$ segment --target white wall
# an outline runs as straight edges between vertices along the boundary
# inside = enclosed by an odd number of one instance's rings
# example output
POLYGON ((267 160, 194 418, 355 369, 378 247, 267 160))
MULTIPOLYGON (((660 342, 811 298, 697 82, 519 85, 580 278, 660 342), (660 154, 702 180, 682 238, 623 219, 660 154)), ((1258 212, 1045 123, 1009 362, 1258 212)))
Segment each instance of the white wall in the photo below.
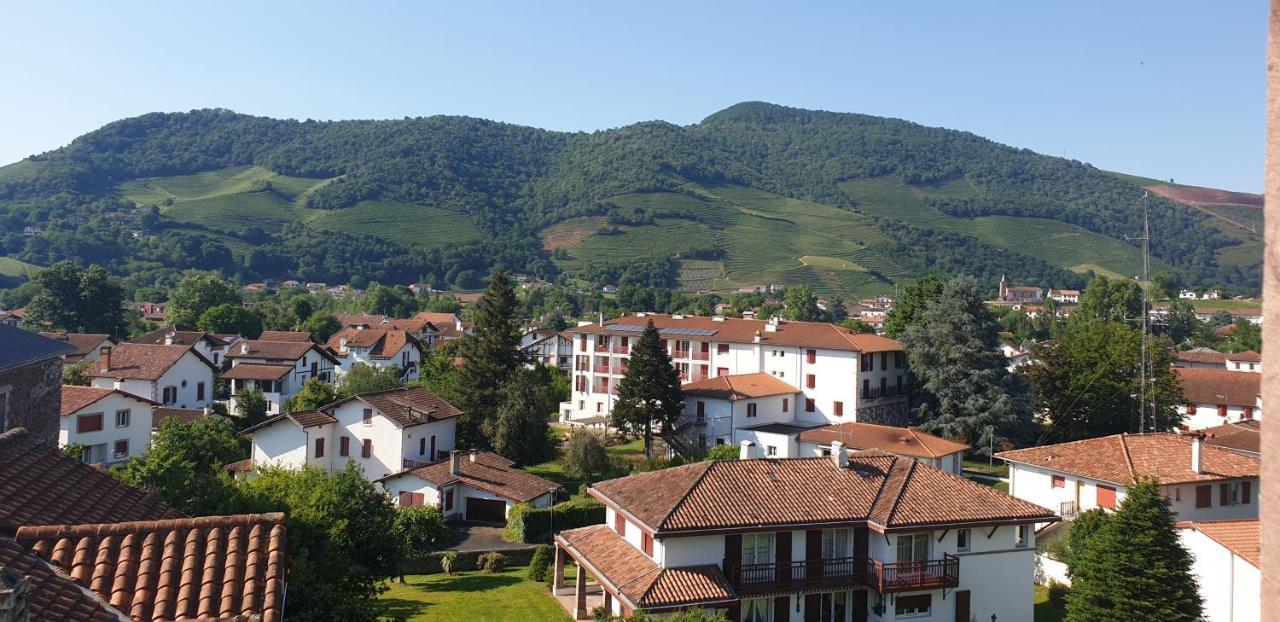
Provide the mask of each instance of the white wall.
MULTIPOLYGON (((1214 404, 1196 404, 1195 414, 1187 414, 1182 424, 1192 430, 1209 428, 1246 419, 1244 406, 1228 405, 1226 417, 1218 414, 1218 406, 1214 404)), ((1250 418, 1261 419, 1262 415, 1260 407, 1253 406, 1250 418)))
POLYGON ((455 449, 456 418, 450 418, 402 429, 402 455, 405 459, 432 462, 438 460, 439 452, 447 452, 455 449), (436 436, 436 456, 431 456, 431 436, 436 436), (422 438, 426 438, 425 453, 419 452, 422 438))
POLYGON ((1199 531, 1184 528, 1179 530, 1181 541, 1194 558, 1192 572, 1197 579, 1200 595, 1204 602, 1205 619, 1210 622, 1237 622, 1256 621, 1260 619, 1261 597, 1261 579, 1259 569, 1247 562, 1199 531))
POLYGON ((308 446, 308 436, 300 426, 286 419, 254 431, 252 435, 252 461, 255 466, 268 465, 289 468, 300 468, 307 464, 310 450, 308 446))
POLYGON ((106 446, 102 452, 94 451, 95 457, 101 456, 103 463, 113 463, 144 454, 148 449, 152 432, 153 416, 152 406, 131 396, 113 393, 69 415, 60 416, 59 446, 75 443, 91 446, 106 446), (77 420, 81 415, 102 414, 102 431, 77 434, 77 420), (124 458, 114 458, 114 444, 120 440, 128 440, 128 455, 124 458), (127 427, 116 427, 116 411, 130 410, 129 421, 127 427))
POLYGON ((394 422, 382 415, 375 409, 370 425, 364 425, 362 421, 362 411, 370 406, 359 399, 352 399, 333 410, 331 414, 338 419, 334 432, 333 443, 336 457, 342 434, 350 437, 350 459, 361 466, 366 478, 372 480, 403 470, 403 454, 404 442, 401 429, 394 422), (372 439, 372 453, 370 458, 361 458, 361 450, 364 439, 372 439))
POLYGON ((209 406, 213 403, 213 369, 199 359, 197 355, 190 351, 183 355, 158 381, 135 379, 126 379, 118 382, 113 378, 105 376, 94 377, 91 381, 92 386, 102 388, 116 388, 131 394, 158 402, 163 403, 163 389, 168 386, 176 387, 178 391, 176 401, 165 406, 184 408, 201 408, 209 406), (204 400, 197 399, 197 387, 200 382, 204 382, 204 400))
MULTIPOLYGON (((1060 488, 1051 487, 1051 477, 1054 473, 1045 469, 1010 462, 1010 494, 1016 497, 1056 512, 1060 512, 1060 502, 1076 501, 1078 488, 1078 510, 1082 512, 1097 507, 1097 481, 1068 474, 1059 473, 1065 480, 1065 486, 1060 488)), ((1258 514, 1258 498, 1259 483, 1256 478, 1251 481, 1249 503, 1222 506, 1220 497, 1219 482, 1162 486, 1161 490, 1170 500, 1171 508, 1179 520, 1206 520, 1256 518, 1258 514), (1196 486, 1207 485, 1211 487, 1211 506, 1202 508, 1196 508, 1196 486)), ((1123 501, 1126 491, 1124 486, 1114 486, 1116 490, 1116 505, 1123 501)))

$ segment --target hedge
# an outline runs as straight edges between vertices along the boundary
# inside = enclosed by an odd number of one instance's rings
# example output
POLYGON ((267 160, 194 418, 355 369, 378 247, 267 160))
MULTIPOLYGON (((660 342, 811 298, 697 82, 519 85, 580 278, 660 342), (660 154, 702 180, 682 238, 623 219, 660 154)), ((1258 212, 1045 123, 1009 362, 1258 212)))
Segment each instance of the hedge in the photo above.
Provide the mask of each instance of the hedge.
POLYGON ((603 505, 590 501, 572 500, 556 505, 552 508, 535 508, 528 504, 517 504, 509 513, 505 537, 510 541, 520 543, 545 543, 551 541, 551 529, 554 528, 556 532, 605 522, 606 511, 603 505))

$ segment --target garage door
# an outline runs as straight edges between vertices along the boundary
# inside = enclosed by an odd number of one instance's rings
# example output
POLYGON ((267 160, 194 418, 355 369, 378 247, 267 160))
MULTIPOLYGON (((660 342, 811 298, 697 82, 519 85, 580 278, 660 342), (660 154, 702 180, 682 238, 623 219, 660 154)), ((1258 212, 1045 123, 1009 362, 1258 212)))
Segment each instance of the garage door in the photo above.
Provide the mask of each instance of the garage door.
POLYGON ((505 523, 505 511, 506 505, 505 501, 469 497, 465 498, 465 515, 467 520, 480 522, 505 523))

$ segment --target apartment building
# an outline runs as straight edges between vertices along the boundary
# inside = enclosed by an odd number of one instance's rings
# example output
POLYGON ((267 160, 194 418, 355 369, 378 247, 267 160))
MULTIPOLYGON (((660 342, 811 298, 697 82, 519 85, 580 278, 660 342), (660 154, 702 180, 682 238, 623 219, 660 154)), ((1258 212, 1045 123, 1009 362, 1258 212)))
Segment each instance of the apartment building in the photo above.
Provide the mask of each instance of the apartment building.
POLYGON ((850 456, 838 445, 825 457, 701 462, 597 483, 588 492, 606 506, 606 523, 558 533, 553 589, 565 596, 564 566, 571 561, 597 581, 598 587, 576 582, 571 615, 585 620, 594 606, 603 605, 615 615, 629 615, 637 609, 656 614, 692 607, 724 610, 730 619, 757 622, 857 622, 895 620, 1030 620, 1034 617, 1035 523, 1058 520, 1050 511, 916 461, 876 452, 850 456))
POLYGON ((686 384, 702 382, 711 378, 763 373, 799 389, 795 406, 816 424, 861 421, 884 423, 903 423, 907 414, 907 371, 902 343, 874 335, 862 334, 828 323, 650 314, 635 314, 600 323, 582 325, 566 330, 573 342, 572 398, 561 405, 561 419, 571 424, 591 424, 605 421, 617 396, 617 386, 626 371, 631 348, 651 320, 686 384))

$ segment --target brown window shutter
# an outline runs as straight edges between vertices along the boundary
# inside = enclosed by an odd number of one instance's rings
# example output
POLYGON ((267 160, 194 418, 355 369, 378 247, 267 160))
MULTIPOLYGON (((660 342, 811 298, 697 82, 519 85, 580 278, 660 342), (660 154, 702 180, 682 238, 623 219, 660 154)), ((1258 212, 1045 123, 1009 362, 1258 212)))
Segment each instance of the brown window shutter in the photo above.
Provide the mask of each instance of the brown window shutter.
POLYGON ((412 503, 412 493, 408 492, 401 492, 398 496, 398 502, 401 507, 409 507, 412 503))
POLYGON ((773 620, 778 621, 782 621, 789 620, 790 611, 790 596, 786 595, 774 597, 774 611, 773 620))
POLYGON ((1212 492, 1211 490, 1211 486, 1206 484, 1207 485, 1200 485, 1196 487, 1196 508, 1203 508, 1212 506, 1211 499, 1212 492))
POLYGON ((804 622, 820 622, 821 618, 821 594, 814 593, 804 595, 805 600, 804 607, 805 611, 804 616, 804 622))
POLYGON ((741 548, 742 538, 741 534, 732 534, 724 536, 724 569, 731 574, 728 578, 730 582, 736 584, 740 576, 738 570, 741 564, 741 548))
POLYGON ((867 557, 869 549, 869 530, 865 527, 859 527, 854 529, 854 557, 867 557))
POLYGON ((425 505, 425 493, 411 493, 411 502, 413 506, 417 507, 421 507, 425 505))
POLYGON ((350 438, 346 436, 342 436, 340 440, 339 456, 345 457, 349 455, 350 447, 350 438))
POLYGON ((776 576, 779 583, 784 584, 790 583, 791 575, 790 564, 792 560, 792 544, 793 538, 791 532, 784 531, 775 533, 775 539, 777 572, 776 576))
POLYGON ((1243 481, 1242 484, 1242 492, 1241 499, 1242 503, 1247 504, 1251 502, 1251 481, 1243 481))
POLYGON ((1223 483, 1219 485, 1220 491, 1220 505, 1225 506, 1229 504, 1229 484, 1223 483))
POLYGON ((370 458, 372 453, 372 439, 364 439, 362 445, 362 449, 361 453, 363 458, 370 458))

